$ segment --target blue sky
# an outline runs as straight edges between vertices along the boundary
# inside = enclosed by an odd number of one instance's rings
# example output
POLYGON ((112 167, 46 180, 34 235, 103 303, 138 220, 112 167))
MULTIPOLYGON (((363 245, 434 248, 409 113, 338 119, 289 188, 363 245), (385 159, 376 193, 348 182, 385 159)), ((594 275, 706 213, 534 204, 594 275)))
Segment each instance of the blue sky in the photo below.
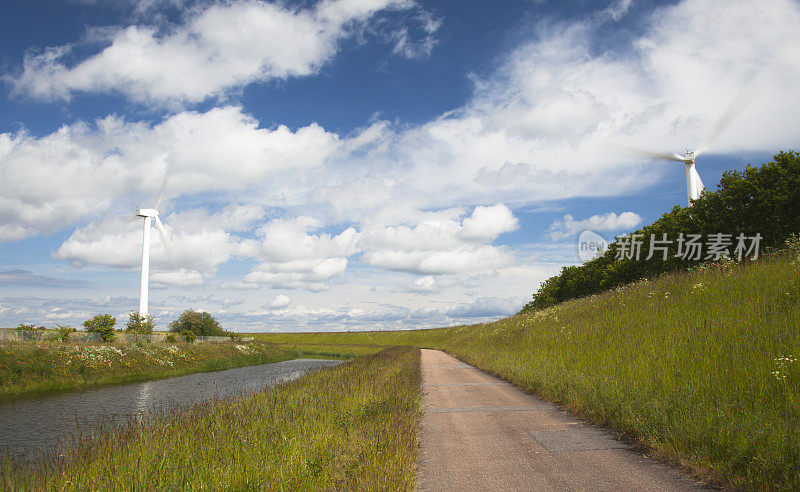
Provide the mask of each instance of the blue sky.
POLYGON ((211 311, 230 329, 258 331, 415 328, 487 320, 516 312, 544 278, 577 261, 576 236, 590 228, 609 238, 649 222, 686 199, 683 166, 619 152, 620 145, 674 153, 699 145, 734 99, 750 101, 697 162, 704 184, 713 189, 723 171, 766 161, 779 150, 796 148, 800 73, 800 6, 793 0, 770 2, 687 0, 679 2, 577 1, 430 2, 406 0, 337 0, 292 2, 155 0, 57 0, 32 3, 12 0, 0 7, 0 327, 25 322, 75 324, 100 311, 120 315, 137 307, 142 223, 132 217, 135 207, 153 205, 165 173, 169 176, 161 211, 176 258, 171 264, 155 229, 152 249, 151 310, 162 327, 187 307, 211 311))

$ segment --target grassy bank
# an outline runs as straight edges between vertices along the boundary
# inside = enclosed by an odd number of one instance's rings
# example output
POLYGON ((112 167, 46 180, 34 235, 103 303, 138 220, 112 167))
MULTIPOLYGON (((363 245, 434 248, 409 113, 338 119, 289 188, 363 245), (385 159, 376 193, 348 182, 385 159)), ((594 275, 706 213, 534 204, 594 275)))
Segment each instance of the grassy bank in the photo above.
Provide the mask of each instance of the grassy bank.
POLYGON ((0 343, 0 401, 38 394, 176 376, 196 372, 211 371, 256 364, 275 362, 294 358, 294 354, 267 343, 255 343, 155 344, 93 344, 46 342, 6 342, 0 343))
POLYGON ((333 343, 319 343, 307 342, 303 343, 285 342, 270 342, 281 349, 295 353, 299 356, 304 357, 313 357, 343 359, 352 359, 360 356, 372 354, 378 352, 387 347, 379 345, 341 344, 333 343))
POLYGON ((219 400, 199 405, 177 415, 161 416, 101 434, 100 441, 79 443, 71 447, 63 463, 49 462, 34 472, 13 468, 8 462, 0 483, 4 489, 25 490, 148 490, 205 489, 228 490, 413 490, 416 453, 416 427, 420 409, 419 350, 406 348, 394 348, 346 362, 336 367, 315 372, 295 381, 240 398, 219 400))
POLYGON ((614 427, 651 450, 653 454, 687 467, 699 475, 730 487, 800 489, 800 276, 799 259, 783 256, 743 266, 730 265, 690 271, 638 283, 610 292, 563 303, 543 311, 517 316, 488 324, 425 331, 264 336, 266 340, 321 343, 409 344, 443 350, 598 422, 614 427))

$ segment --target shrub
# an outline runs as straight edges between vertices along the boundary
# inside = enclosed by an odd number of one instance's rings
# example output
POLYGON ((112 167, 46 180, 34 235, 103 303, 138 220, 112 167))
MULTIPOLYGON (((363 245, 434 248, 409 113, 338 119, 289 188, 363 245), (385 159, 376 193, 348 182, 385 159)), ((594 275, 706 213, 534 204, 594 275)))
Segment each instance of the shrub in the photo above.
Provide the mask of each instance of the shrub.
POLYGON ((197 338, 197 336, 193 331, 189 330, 185 330, 180 332, 180 334, 186 342, 190 343, 194 342, 197 338))
POLYGON ((115 337, 114 327, 116 323, 116 318, 109 314, 101 314, 83 322, 83 325, 88 332, 100 333, 104 341, 113 341, 115 337))
POLYGON ((207 312, 200 312, 190 309, 183 312, 178 319, 170 323, 170 331, 180 333, 187 331, 191 331, 195 334, 201 336, 223 336, 225 334, 216 319, 207 312))
POLYGON ((71 333, 76 332, 76 329, 68 325, 62 325, 56 324, 56 328, 58 333, 58 338, 63 342, 69 341, 71 333))
POLYGON ((155 327, 155 319, 151 316, 143 316, 137 312, 131 311, 129 314, 129 319, 126 325, 125 331, 129 333, 146 334, 151 334, 155 327))
POLYGON ((176 336, 173 334, 171 333, 167 335, 165 341, 169 343, 175 343, 177 340, 176 336))
POLYGON ((225 335, 229 336, 232 341, 241 341, 243 337, 242 334, 230 331, 225 331, 225 335))
POLYGON ((35 324, 28 324, 20 323, 16 328, 17 331, 28 332, 32 332, 37 329, 35 324))

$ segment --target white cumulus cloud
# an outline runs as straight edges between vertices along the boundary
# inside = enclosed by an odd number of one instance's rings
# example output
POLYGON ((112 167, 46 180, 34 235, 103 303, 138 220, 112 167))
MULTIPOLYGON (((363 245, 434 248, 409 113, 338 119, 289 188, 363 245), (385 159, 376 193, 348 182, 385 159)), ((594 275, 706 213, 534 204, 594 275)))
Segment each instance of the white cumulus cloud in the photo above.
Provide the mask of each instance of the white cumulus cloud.
POLYGON ((631 212, 623 212, 619 214, 612 212, 602 215, 595 215, 583 220, 575 220, 573 216, 569 214, 564 215, 562 219, 556 220, 550 227, 548 231, 551 238, 557 240, 572 236, 583 231, 610 231, 629 230, 641 224, 642 219, 637 213, 631 212))
POLYGON ((291 302, 291 298, 283 294, 279 294, 272 299, 267 302, 263 307, 267 309, 279 309, 287 307, 291 302))
MULTIPOLYGON (((52 47, 40 53, 26 55, 21 75, 10 79, 18 92, 42 99, 65 99, 75 92, 120 92, 135 100, 146 102, 196 102, 254 82, 313 75, 336 55, 341 41, 362 29, 364 24, 382 10, 406 10, 415 7, 411 0, 321 0, 313 8, 299 9, 282 4, 255 0, 240 0, 221 4, 212 4, 201 10, 193 10, 180 25, 135 25, 97 30, 89 35, 92 41, 105 43, 103 50, 69 66, 65 60, 74 55, 76 45, 52 47)), ((415 46, 406 40, 399 49, 404 54, 415 46)))
POLYGON ((363 261, 370 265, 386 269, 425 274, 441 274, 483 270, 505 266, 513 261, 513 257, 505 248, 488 244, 503 232, 508 232, 517 228, 517 220, 504 204, 488 207, 477 206, 470 216, 460 221, 456 218, 434 214, 413 226, 398 226, 376 227, 363 233, 358 245, 364 250, 363 261))
POLYGON ((64 126, 52 134, 37 138, 24 132, 0 134, 0 241, 16 240, 65 228, 87 217, 96 217, 112 205, 124 200, 132 210, 136 199, 148 206, 154 201, 166 172, 171 173, 166 192, 168 197, 205 192, 240 190, 265 184, 265 178, 290 169, 303 169, 318 166, 338 147, 338 138, 314 124, 293 131, 284 126, 269 129, 259 128, 257 121, 242 112, 240 107, 227 106, 215 108, 204 113, 180 112, 157 124, 133 123, 112 115, 97 121, 93 126, 82 122, 64 126))

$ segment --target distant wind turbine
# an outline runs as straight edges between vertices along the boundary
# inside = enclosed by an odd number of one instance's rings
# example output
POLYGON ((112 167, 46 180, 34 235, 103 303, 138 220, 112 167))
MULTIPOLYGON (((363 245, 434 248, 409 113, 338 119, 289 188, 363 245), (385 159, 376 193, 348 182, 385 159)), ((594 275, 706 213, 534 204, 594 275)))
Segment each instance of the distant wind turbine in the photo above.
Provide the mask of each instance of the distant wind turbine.
POLYGON ((733 100, 712 130, 694 151, 686 150, 684 154, 665 152, 655 152, 646 150, 624 147, 630 153, 645 157, 661 160, 680 162, 685 164, 687 201, 690 206, 693 200, 698 199, 704 188, 702 181, 695 165, 695 159, 708 150, 713 143, 730 125, 742 112, 752 99, 745 96, 744 89, 733 100))
POLYGON ((168 179, 169 169, 166 170, 159 196, 155 204, 152 208, 136 208, 136 215, 144 218, 141 277, 139 314, 145 318, 148 314, 149 277, 150 241, 150 233, 153 219, 160 235, 165 249, 170 261, 174 265, 174 258, 168 237, 164 226, 159 217, 158 207, 159 207, 163 198, 168 179))

